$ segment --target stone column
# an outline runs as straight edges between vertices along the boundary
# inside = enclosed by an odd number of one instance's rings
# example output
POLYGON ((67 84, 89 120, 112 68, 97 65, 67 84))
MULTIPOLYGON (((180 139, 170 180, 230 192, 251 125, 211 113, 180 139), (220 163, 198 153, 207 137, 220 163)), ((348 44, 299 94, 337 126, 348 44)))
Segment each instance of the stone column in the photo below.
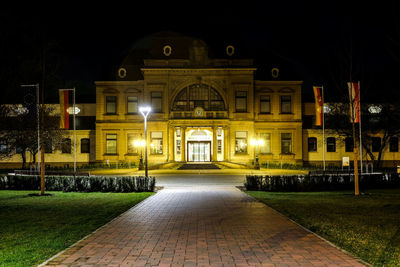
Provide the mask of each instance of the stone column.
POLYGON ((186 126, 182 126, 184 127, 181 127, 181 161, 185 161, 186 147, 185 141, 186 137, 186 126))
POLYGON ((217 161, 217 126, 213 126, 213 136, 212 153, 212 161, 217 161))
POLYGON ((168 126, 168 161, 170 162, 174 161, 175 142, 174 141, 174 132, 175 134, 174 127, 172 126, 168 126))
POLYGON ((224 161, 229 161, 230 159, 230 145, 229 132, 229 128, 230 127, 226 126, 224 128, 223 126, 224 136, 224 146, 223 144, 224 150, 224 161))

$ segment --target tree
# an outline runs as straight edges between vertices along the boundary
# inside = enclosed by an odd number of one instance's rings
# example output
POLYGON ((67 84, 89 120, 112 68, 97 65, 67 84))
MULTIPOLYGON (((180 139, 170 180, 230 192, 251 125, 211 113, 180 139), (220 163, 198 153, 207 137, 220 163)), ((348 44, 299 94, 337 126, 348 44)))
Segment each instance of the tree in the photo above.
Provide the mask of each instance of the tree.
MULTIPOLYGON (((391 138, 400 136, 400 109, 399 105, 389 103, 375 104, 362 104, 361 133, 362 147, 376 168, 382 167, 382 158, 391 138), (373 155, 375 151, 379 154, 377 156, 373 155), (375 142, 379 136, 379 142, 375 142)), ((344 138, 353 136, 352 123, 350 122, 349 109, 349 104, 345 103, 329 103, 330 112, 325 115, 325 124, 327 129, 331 129, 344 138)), ((359 126, 355 127, 357 138, 359 135, 359 126)), ((359 138, 356 139, 359 143, 359 138)))
MULTIPOLYGON (((26 152, 30 153, 35 164, 36 160, 36 155, 38 152, 37 127, 37 121, 36 112, 29 111, 27 107, 23 105, 4 105, 0 105, 0 140, 5 143, 7 148, 0 155, 1 158, 8 158, 16 154, 20 155, 22 159, 22 168, 26 168, 26 152)), ((50 144, 60 145, 67 132, 59 128, 59 117, 54 112, 54 107, 47 105, 40 105, 39 111, 40 113, 40 147, 44 147, 50 144)))

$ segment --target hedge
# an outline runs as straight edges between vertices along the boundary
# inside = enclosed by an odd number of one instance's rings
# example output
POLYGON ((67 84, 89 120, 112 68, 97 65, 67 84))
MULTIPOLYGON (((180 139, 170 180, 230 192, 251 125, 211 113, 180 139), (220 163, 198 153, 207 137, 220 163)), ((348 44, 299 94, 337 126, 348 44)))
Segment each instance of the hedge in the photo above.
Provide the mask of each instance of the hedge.
MULTIPOLYGON (((303 175, 281 176, 267 176, 247 175, 245 186, 247 190, 251 190, 283 192, 318 191, 343 190, 350 190, 354 189, 354 175, 344 174, 325 174, 323 175, 303 175)), ((363 174, 359 179, 360 189, 375 189, 396 187, 400 187, 400 176, 396 173, 389 173, 384 174, 363 174)))
MULTIPOLYGON (((150 192, 154 191, 156 181, 155 177, 133 176, 120 176, 116 177, 94 176, 45 176, 45 189, 51 191, 78 192, 150 192)), ((40 176, 34 175, 7 175, 5 176, 0 176, 0 189, 17 190, 40 190, 40 176)))

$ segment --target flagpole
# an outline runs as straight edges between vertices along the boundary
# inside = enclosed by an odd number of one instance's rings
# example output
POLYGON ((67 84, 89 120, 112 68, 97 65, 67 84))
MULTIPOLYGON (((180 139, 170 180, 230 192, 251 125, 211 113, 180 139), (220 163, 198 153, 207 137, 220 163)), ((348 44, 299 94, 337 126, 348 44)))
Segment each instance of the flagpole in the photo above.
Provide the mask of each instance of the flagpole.
POLYGON ((360 85, 360 81, 358 82, 359 106, 359 133, 360 157, 360 175, 362 175, 363 171, 363 165, 362 148, 362 137, 361 128, 362 130, 361 123, 361 104, 360 85))
POLYGON ((323 86, 321 87, 322 91, 322 119, 323 135, 323 168, 324 172, 326 170, 325 157, 325 134, 324 117, 324 88, 323 86))
POLYGON ((76 118, 75 95, 75 88, 73 88, 73 122, 74 138, 74 174, 76 174, 76 118))

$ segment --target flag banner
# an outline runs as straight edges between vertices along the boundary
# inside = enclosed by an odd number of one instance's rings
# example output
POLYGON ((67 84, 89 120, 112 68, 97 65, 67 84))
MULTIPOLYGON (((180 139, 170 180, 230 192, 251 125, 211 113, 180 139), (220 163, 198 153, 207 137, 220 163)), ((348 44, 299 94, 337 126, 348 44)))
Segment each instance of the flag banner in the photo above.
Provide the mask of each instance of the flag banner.
POLYGON ((69 107, 69 91, 67 90, 59 90, 60 108, 60 128, 65 129, 69 129, 69 115, 68 111, 69 107))
POLYGON ((357 82, 348 82, 349 95, 350 103, 350 121, 355 123, 359 123, 360 121, 360 104, 359 83, 357 82))
POLYGON ((323 120, 323 108, 322 91, 322 87, 318 87, 314 86, 313 88, 315 99, 315 114, 316 118, 315 123, 316 126, 322 126, 323 120))

